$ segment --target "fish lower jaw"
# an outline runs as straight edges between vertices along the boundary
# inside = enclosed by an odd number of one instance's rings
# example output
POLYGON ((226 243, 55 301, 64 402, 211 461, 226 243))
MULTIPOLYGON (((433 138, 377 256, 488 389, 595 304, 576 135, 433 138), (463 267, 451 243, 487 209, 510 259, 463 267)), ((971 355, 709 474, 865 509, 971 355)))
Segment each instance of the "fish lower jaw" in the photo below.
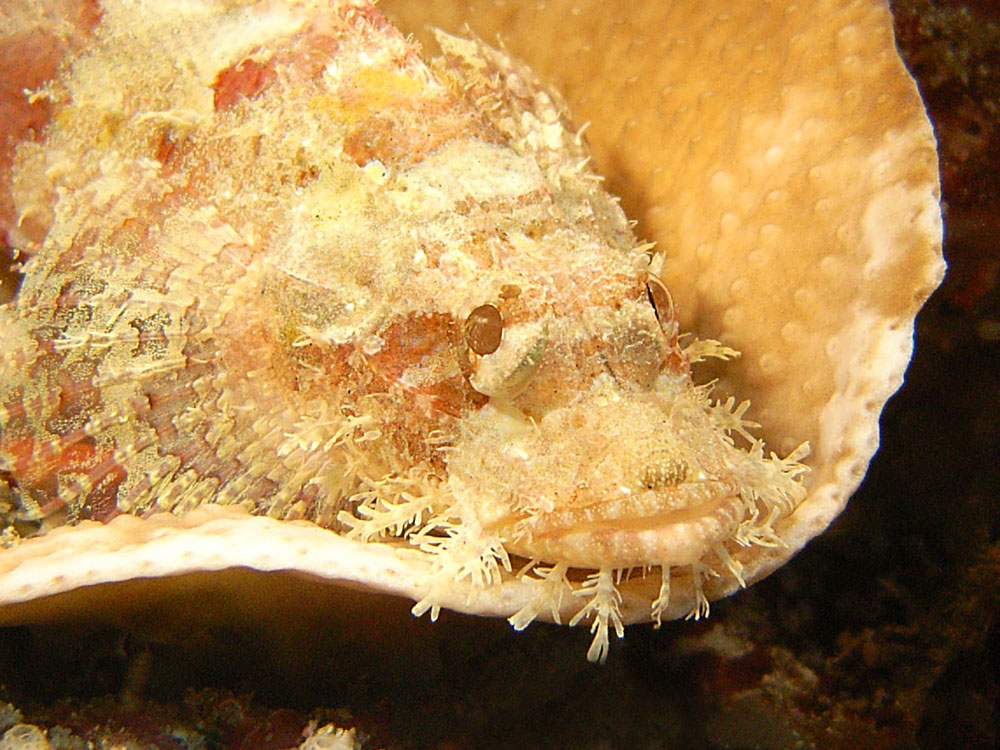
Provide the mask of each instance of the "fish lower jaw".
POLYGON ((503 544, 509 553, 551 564, 563 564, 569 567, 586 569, 684 566, 696 564, 720 545, 735 538, 740 525, 748 515, 747 502, 737 494, 718 498, 696 509, 667 512, 635 518, 610 518, 593 520, 568 526, 547 524, 543 518, 532 523, 528 532, 519 534, 517 539, 503 544))

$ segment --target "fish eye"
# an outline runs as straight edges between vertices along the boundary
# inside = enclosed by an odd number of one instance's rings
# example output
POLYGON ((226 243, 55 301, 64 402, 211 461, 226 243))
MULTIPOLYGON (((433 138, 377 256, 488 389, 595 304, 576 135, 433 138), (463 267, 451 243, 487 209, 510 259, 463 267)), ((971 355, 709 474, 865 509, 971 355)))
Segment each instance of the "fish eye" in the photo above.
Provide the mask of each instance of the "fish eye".
POLYGON ((665 285, 659 278, 650 274, 646 284, 647 297, 662 328, 666 331, 668 327, 672 329, 674 325, 674 305, 672 297, 665 285))
POLYGON ((455 352, 461 369, 471 386, 478 392, 491 398, 512 399, 524 391, 540 366, 548 341, 546 320, 535 320, 507 325, 497 305, 487 303, 473 309, 458 332, 460 337, 455 352))
POLYGON ((474 309, 468 316, 464 325, 464 335, 466 344, 471 351, 480 356, 488 355, 497 351, 501 344, 504 327, 503 319, 499 310, 491 304, 484 304, 474 309))

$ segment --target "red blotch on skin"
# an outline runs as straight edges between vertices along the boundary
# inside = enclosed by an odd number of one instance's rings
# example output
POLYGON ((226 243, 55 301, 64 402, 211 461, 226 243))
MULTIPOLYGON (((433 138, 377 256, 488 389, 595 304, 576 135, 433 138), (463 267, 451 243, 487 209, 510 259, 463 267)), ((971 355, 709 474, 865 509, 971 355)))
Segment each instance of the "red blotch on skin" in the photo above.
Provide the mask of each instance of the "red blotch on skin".
POLYGON ((119 485, 127 478, 127 472, 113 459, 113 451, 110 446, 99 447, 94 439, 88 436, 68 445, 58 457, 58 463, 51 473, 70 485, 85 478, 89 480, 90 487, 78 511, 80 520, 94 520, 104 523, 121 514, 117 506, 117 493, 119 485))
POLYGON ((232 107, 242 99, 252 99, 258 96, 275 78, 273 59, 263 63, 247 58, 219 72, 213 84, 215 111, 221 111, 232 107))
POLYGON ((51 444, 40 445, 31 437, 4 442, 4 451, 14 458, 14 471, 22 488, 40 501, 42 497, 50 498, 38 508, 43 518, 61 511, 66 506, 57 496, 59 486, 62 481, 71 484, 83 477, 89 477, 91 486, 79 510, 79 518, 107 522, 121 513, 117 506, 117 493, 119 485, 127 478, 127 472, 115 461, 111 447, 99 448, 92 437, 87 436, 80 438, 74 437, 53 451, 51 444))
POLYGON ((17 218, 13 199, 9 191, 15 148, 22 141, 39 139, 51 115, 51 105, 43 98, 30 103, 23 90, 36 89, 54 76, 65 55, 75 46, 83 46, 99 20, 102 13, 96 0, 59 0, 47 4, 35 27, 12 33, 0 41, 0 240, 4 240, 17 218), (56 30, 65 20, 72 24, 76 33, 68 34, 56 30))
POLYGON ((365 356, 373 370, 385 379, 398 383, 409 392, 431 397, 434 407, 445 413, 456 416, 469 409, 480 409, 489 399, 474 390, 462 374, 452 350, 457 328, 449 315, 438 313, 411 316, 397 321, 381 334, 384 344, 379 353, 365 356), (420 368, 431 372, 440 370, 440 380, 428 379, 418 385, 405 382, 404 376, 409 368, 420 368))
POLYGON ((34 438, 30 435, 25 437, 9 440, 4 440, 3 445, 3 449, 5 453, 13 458, 11 465, 13 472, 17 474, 25 474, 35 460, 36 446, 34 438))
POLYGON ((154 158, 162 164, 166 174, 173 172, 174 165, 179 153, 177 148, 178 144, 172 133, 164 132, 160 137, 154 158))

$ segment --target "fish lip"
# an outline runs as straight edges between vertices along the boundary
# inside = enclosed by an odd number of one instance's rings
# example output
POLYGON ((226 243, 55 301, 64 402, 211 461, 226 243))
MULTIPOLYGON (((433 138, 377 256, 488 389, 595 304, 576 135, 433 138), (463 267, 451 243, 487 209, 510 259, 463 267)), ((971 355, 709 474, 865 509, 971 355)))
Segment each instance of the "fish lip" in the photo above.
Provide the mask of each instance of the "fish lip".
POLYGON ((517 538, 504 545, 513 554, 550 563, 564 563, 570 567, 593 569, 692 565, 700 560, 717 545, 732 539, 749 514, 748 502, 736 491, 719 494, 710 501, 692 508, 644 515, 628 518, 601 517, 582 523, 558 523, 559 519, 547 519, 541 516, 521 526, 517 538))

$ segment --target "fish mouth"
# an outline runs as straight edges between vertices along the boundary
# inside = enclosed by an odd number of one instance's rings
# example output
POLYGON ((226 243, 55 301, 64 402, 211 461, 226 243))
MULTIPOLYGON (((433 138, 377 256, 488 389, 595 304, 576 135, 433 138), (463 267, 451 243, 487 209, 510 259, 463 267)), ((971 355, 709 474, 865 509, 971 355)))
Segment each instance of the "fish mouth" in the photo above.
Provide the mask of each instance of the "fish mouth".
POLYGON ((695 564, 716 546, 734 537, 740 525, 749 515, 748 505, 733 482, 711 480, 686 486, 689 502, 677 508, 676 493, 647 493, 654 496, 630 502, 628 498, 602 501, 578 508, 564 509, 521 520, 505 548, 513 554, 550 563, 560 563, 579 568, 625 568, 647 566, 680 566, 695 564))

